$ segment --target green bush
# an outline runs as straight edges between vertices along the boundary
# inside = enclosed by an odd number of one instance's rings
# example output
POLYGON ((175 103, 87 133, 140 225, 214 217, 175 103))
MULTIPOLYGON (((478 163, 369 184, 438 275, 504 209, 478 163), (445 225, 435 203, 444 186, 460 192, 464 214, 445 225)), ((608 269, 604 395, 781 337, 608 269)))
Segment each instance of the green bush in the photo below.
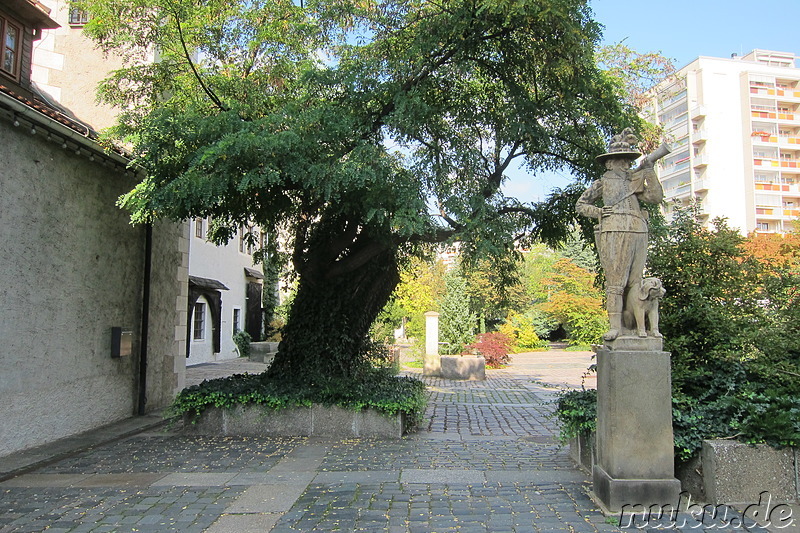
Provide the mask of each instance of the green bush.
POLYGON ((797 267, 772 270, 745 251, 745 239, 722 220, 714 220, 711 229, 702 228, 691 207, 677 210, 672 223, 665 227, 654 227, 648 270, 663 282, 667 294, 661 301, 660 330, 664 335, 665 349, 672 353, 673 419, 676 458, 684 461, 699 452, 704 439, 733 438, 750 443, 764 443, 781 446, 800 444, 800 319, 796 288, 800 279, 797 267))
POLYGON ((446 344, 446 353, 451 354, 461 353, 464 347, 474 340, 474 331, 477 319, 470 311, 470 300, 467 290, 466 282, 459 271, 452 271, 445 276, 445 293, 440 303, 440 318, 439 327, 440 341, 446 344))
POLYGON ((548 341, 541 340, 537 334, 535 328, 533 321, 528 315, 521 315, 512 310, 508 314, 504 323, 499 327, 499 331, 509 338, 512 342, 513 351, 517 353, 547 349, 549 345, 548 341))
POLYGON ((251 352, 250 349, 250 344, 252 341, 252 337, 246 331, 240 330, 233 335, 232 339, 238 350, 240 357, 249 357, 251 352))
POLYGON ((570 439, 580 436, 587 436, 596 431, 597 413, 597 391, 593 389, 583 389, 566 390, 560 391, 554 401, 556 407, 555 412, 560 427, 559 440, 563 443, 567 443, 570 439))

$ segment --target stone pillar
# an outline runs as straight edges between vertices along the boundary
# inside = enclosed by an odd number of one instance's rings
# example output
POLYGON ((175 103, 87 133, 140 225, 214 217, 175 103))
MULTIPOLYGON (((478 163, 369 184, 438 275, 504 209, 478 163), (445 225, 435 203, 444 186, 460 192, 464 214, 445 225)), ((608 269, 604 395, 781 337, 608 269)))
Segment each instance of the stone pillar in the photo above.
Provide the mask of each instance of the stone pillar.
POLYGON ((618 512, 626 505, 677 505, 680 491, 680 483, 674 476, 674 444, 672 426, 672 402, 670 354, 662 351, 661 339, 649 338, 621 337, 596 350, 598 379, 597 432, 596 436, 597 462, 593 469, 593 489, 595 494, 610 512, 618 512))
POLYGON ((436 376, 440 375, 441 369, 440 359, 438 349, 439 330, 438 323, 440 313, 431 311, 424 314, 426 321, 425 351, 423 371, 423 376, 436 376))

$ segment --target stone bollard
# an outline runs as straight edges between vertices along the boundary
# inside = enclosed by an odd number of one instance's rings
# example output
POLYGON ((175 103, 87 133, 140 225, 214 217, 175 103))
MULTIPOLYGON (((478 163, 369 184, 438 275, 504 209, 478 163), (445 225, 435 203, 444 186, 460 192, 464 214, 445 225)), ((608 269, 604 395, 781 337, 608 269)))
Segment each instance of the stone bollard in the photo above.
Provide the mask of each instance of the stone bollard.
POLYGON ((423 376, 439 376, 441 372, 441 364, 438 350, 439 342, 438 344, 439 334, 438 321, 440 314, 433 311, 424 314, 426 322, 425 350, 423 372, 423 376))

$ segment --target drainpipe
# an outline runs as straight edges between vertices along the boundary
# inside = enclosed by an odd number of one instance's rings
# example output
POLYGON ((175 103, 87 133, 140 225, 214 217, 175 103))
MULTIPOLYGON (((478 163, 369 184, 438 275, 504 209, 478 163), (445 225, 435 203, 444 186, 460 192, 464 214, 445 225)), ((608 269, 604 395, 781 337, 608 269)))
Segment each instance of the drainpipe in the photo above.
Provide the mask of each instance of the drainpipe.
POLYGON ((146 415, 146 408, 147 363, 148 347, 149 323, 150 295, 151 287, 152 251, 152 224, 148 222, 145 226, 145 251, 144 280, 142 304, 141 341, 139 368, 138 415, 146 415))

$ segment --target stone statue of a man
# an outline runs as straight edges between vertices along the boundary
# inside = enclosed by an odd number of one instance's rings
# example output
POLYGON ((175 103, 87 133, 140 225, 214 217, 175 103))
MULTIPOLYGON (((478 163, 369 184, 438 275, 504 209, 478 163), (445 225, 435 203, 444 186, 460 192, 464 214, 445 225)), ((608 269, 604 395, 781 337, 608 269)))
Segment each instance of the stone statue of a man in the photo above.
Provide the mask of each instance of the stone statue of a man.
POLYGON ((615 339, 622 333, 622 318, 625 295, 631 290, 637 290, 641 284, 647 256, 648 236, 648 213, 642 209, 640 202, 659 204, 663 198, 663 189, 653 169, 654 163, 669 152, 669 148, 664 144, 654 153, 646 157, 634 171, 630 168, 632 163, 643 154, 633 149, 638 140, 630 129, 626 128, 621 134, 613 136, 607 153, 597 156, 598 161, 604 163, 607 171, 585 191, 576 204, 577 213, 598 220, 595 232, 596 244, 606 280, 606 296, 610 327, 604 338, 607 342, 615 339), (602 208, 594 205, 602 199, 602 208))

